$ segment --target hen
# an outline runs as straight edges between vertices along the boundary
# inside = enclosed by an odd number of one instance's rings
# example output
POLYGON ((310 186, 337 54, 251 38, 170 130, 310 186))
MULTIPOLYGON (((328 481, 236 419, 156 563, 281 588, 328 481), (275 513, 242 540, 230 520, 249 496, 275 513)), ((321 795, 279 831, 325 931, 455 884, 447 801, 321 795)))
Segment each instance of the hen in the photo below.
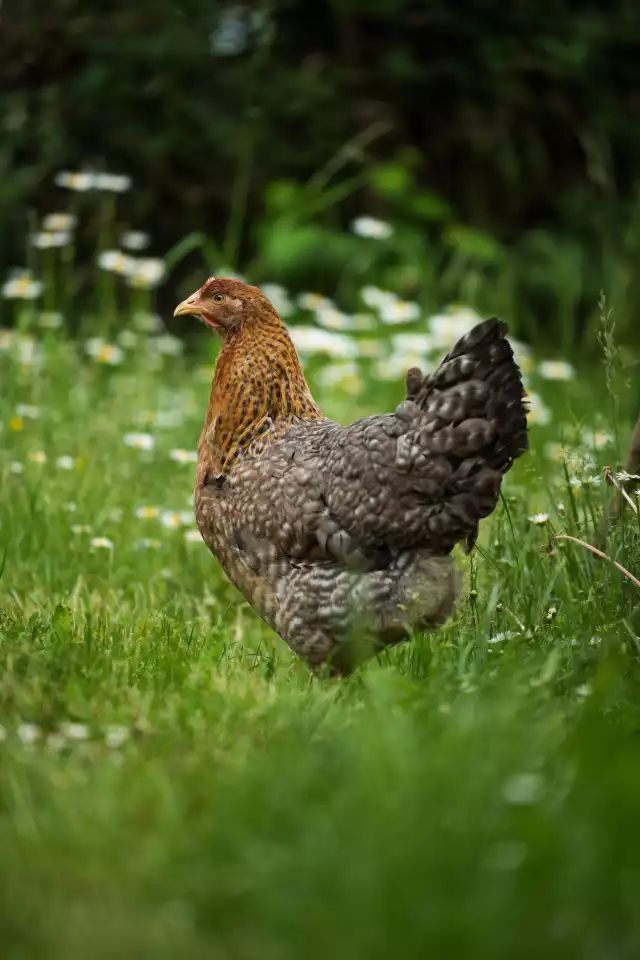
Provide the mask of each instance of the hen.
POLYGON ((315 670, 346 674, 368 655, 409 637, 411 628, 436 629, 450 615, 461 585, 450 554, 460 540, 471 550, 481 520, 496 507, 503 475, 527 448, 526 414, 520 372, 506 337, 507 326, 495 318, 484 321, 462 338, 433 374, 425 376, 415 367, 406 375, 406 398, 393 413, 367 417, 345 427, 325 417, 310 394, 293 342, 273 306, 259 289, 232 278, 212 278, 175 309, 175 315, 196 314, 223 338, 200 442, 195 491, 195 513, 200 532, 227 575, 269 625, 315 670))

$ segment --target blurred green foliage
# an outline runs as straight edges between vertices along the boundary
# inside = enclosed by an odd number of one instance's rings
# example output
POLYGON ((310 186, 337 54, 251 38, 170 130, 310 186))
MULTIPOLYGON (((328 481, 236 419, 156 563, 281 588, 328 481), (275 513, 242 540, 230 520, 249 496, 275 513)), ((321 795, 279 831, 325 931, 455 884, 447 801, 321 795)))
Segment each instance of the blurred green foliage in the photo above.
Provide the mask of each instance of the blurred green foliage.
POLYGON ((247 271, 257 281, 268 279, 354 296, 355 285, 373 274, 405 295, 496 299, 496 309, 509 310, 522 330, 573 344, 589 329, 601 288, 622 317, 632 317, 640 295, 635 267, 640 249, 636 172, 640 159, 637 49, 640 25, 635 2, 616 0, 607 6, 560 0, 519 0, 506 6, 496 0, 418 3, 414 0, 338 0, 325 4, 279 0, 261 5, 190 0, 101 0, 9 0, 2 12, 0 71, 0 268, 21 262, 29 208, 44 213, 64 203, 52 180, 58 170, 91 167, 130 174, 135 184, 123 207, 129 225, 153 230, 157 254, 192 232, 206 232, 219 252, 218 263, 247 271), (365 212, 395 224, 393 240, 377 246, 344 233, 350 219, 365 212))

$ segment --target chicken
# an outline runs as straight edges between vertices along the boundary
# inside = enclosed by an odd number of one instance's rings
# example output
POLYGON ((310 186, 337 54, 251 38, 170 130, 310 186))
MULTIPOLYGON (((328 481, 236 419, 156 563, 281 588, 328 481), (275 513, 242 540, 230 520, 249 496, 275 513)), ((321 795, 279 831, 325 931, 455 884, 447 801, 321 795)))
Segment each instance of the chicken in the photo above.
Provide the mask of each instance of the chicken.
POLYGON ((481 521, 495 509, 503 475, 528 447, 523 385, 502 321, 487 319, 462 338, 433 374, 425 376, 415 367, 406 375, 406 398, 392 413, 367 417, 345 427, 325 417, 310 394, 293 342, 273 306, 259 289, 232 278, 212 278, 175 309, 175 315, 196 314, 223 339, 199 444, 195 491, 195 512, 200 533, 228 576, 258 613, 315 672, 345 675, 369 655, 411 636, 411 629, 433 630, 451 614, 461 584, 450 553, 461 540, 471 550, 481 521))

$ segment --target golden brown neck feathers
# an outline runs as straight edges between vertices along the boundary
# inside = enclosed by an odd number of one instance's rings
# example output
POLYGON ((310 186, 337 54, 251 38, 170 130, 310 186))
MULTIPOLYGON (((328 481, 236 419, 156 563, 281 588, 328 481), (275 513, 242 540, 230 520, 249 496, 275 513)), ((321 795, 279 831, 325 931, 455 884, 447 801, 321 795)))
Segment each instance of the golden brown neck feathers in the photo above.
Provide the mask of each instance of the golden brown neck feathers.
POLYGON ((268 431, 274 424, 283 426, 297 418, 316 420, 325 418, 312 398, 294 346, 284 325, 275 312, 268 311, 258 320, 252 320, 226 336, 216 365, 209 405, 200 443, 200 460, 208 461, 207 469, 219 474, 229 470, 237 458, 250 444, 268 431))

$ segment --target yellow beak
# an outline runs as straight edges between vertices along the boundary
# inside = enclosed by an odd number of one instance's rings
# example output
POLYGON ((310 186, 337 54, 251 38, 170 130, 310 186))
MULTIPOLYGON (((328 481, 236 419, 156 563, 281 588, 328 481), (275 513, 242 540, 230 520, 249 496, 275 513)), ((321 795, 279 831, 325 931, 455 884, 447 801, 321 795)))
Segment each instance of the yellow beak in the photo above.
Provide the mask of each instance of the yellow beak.
POLYGON ((175 317, 183 315, 197 315, 201 312, 199 308, 199 302, 197 294, 194 294, 183 301, 175 308, 173 316, 175 317))

